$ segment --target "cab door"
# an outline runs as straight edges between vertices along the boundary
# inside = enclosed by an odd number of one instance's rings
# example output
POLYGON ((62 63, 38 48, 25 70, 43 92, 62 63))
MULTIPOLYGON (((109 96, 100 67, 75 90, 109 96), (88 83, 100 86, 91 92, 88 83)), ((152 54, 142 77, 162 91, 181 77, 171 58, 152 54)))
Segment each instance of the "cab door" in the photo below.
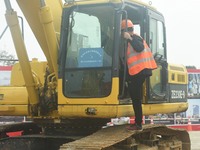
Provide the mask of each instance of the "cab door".
POLYGON ((146 39, 148 44, 151 49, 157 64, 158 68, 154 70, 153 71, 153 75, 150 77, 148 82, 149 88, 147 88, 148 98, 149 96, 147 103, 154 103, 165 102, 169 101, 168 94, 167 86, 168 76, 167 77, 168 72, 167 68, 168 68, 166 52, 166 37, 165 32, 164 19, 162 15, 158 13, 151 10, 148 10, 148 19, 147 19, 149 23, 149 31, 146 32, 150 34, 147 34, 146 39))

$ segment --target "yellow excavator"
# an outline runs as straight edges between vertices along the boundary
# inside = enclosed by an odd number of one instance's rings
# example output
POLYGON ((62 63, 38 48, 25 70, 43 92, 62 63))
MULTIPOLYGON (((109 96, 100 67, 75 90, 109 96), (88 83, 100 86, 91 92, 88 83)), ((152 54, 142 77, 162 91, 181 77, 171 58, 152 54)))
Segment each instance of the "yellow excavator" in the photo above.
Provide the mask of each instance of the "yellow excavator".
POLYGON ((151 49, 157 64, 158 68, 153 71, 153 75, 145 81, 143 88, 143 114, 146 115, 174 113, 186 111, 188 107, 187 98, 187 73, 186 68, 182 65, 171 64, 167 62, 166 33, 164 19, 163 15, 153 7, 138 0, 51 0, 16 0, 36 38, 45 56, 47 61, 29 60, 24 42, 19 25, 17 13, 14 9, 10 0, 4 0, 6 8, 6 12, 5 16, 12 36, 19 62, 12 67, 10 86, 0 86, 0 116, 25 116, 30 120, 26 122, 7 124, 0 126, 0 145, 1 149, 29 149, 33 150, 37 149, 47 149, 51 150, 60 149, 64 150, 85 149, 105 150, 122 149, 131 149, 146 150, 159 149, 157 150, 169 149, 173 150, 177 149, 190 150, 190 141, 188 133, 183 130, 179 130, 171 129, 163 125, 143 125, 143 131, 127 131, 125 125, 102 128, 111 118, 126 117, 134 116, 131 100, 127 93, 126 80, 126 67, 124 51, 127 45, 121 38, 121 19, 131 19, 134 24, 134 31, 146 40, 151 49), (11 137, 8 133, 19 131, 22 135, 11 137))

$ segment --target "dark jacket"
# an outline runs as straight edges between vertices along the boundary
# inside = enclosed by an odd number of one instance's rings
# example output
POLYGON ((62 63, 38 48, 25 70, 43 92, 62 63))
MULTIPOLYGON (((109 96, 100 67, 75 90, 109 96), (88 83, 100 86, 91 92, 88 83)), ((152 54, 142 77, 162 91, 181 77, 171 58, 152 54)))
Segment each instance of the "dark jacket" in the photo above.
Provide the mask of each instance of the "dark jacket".
POLYGON ((132 38, 132 40, 128 40, 128 41, 136 52, 142 52, 144 50, 143 39, 139 36, 135 34, 131 36, 132 38))

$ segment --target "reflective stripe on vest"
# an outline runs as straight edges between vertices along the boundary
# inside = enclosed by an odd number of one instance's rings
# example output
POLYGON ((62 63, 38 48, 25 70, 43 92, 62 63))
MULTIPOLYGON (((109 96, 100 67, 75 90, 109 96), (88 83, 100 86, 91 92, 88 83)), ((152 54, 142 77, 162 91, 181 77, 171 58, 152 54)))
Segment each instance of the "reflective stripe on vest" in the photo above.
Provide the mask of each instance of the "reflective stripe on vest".
POLYGON ((128 43, 127 56, 127 62, 129 73, 130 75, 134 75, 138 73, 144 69, 146 68, 149 69, 156 69, 157 67, 156 63, 153 57, 150 49, 146 43, 147 42, 143 41, 144 46, 144 50, 141 52, 136 52, 132 47, 130 43, 128 43))

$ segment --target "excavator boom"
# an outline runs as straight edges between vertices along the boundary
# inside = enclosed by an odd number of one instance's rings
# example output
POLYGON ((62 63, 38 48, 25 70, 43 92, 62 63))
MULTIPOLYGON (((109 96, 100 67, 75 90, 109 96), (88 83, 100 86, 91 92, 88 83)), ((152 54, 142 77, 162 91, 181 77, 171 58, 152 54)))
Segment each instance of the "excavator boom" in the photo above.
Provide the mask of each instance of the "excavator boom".
POLYGON ((61 0, 56 0, 54 1, 50 0, 46 0, 38 1, 40 0, 35 1, 29 0, 17 0, 17 2, 24 15, 30 26, 33 32, 43 51, 46 57, 49 66, 51 71, 57 74, 58 67, 57 64, 58 46, 59 42, 61 18, 62 8, 63 4, 61 0))

